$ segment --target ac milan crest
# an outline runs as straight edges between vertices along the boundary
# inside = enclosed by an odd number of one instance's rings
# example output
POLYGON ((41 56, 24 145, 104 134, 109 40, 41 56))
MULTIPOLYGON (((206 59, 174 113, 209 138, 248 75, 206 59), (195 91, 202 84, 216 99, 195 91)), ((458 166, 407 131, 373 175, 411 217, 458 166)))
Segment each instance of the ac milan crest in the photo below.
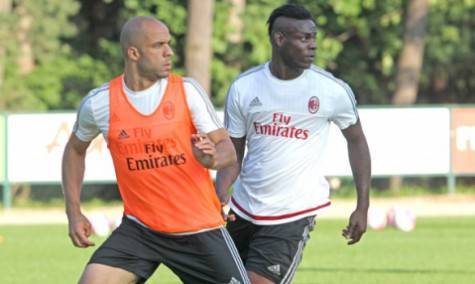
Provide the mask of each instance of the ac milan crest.
POLYGON ((174 104, 172 102, 168 101, 164 103, 163 110, 164 117, 169 120, 173 119, 175 115, 175 113, 174 104))
POLYGON ((309 99, 308 104, 308 111, 313 114, 317 112, 319 110, 320 102, 318 98, 319 97, 313 96, 309 99))

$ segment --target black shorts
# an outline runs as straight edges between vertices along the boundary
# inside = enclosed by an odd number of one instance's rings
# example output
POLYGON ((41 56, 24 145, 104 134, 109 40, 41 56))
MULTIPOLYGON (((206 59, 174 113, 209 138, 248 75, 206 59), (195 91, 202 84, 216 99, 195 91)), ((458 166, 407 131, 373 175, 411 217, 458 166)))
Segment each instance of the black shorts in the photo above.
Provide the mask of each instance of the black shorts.
POLYGON ((247 270, 252 271, 277 283, 291 283, 296 270, 302 258, 302 253, 307 240, 310 238, 309 233, 313 230, 315 223, 315 216, 308 217, 288 223, 276 225, 256 225, 236 215, 236 220, 227 224, 227 228, 232 237, 247 270))
POLYGON ((169 235, 154 231, 124 217, 121 224, 102 245, 98 248, 90 259, 89 263, 98 263, 110 266, 122 268, 135 274, 140 278, 139 283, 144 283, 153 273, 161 263, 168 267, 185 283, 227 283, 239 284, 250 283, 236 249, 226 229, 222 228, 189 235, 169 235))

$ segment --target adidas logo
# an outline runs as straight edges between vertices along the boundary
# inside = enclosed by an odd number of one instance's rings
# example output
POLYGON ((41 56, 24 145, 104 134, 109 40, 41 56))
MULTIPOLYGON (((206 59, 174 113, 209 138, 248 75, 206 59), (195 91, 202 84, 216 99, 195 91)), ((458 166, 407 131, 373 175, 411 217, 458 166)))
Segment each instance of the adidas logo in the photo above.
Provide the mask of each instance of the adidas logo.
POLYGON ((233 277, 232 277, 229 283, 227 284, 241 284, 241 282, 233 277))
POLYGON ((250 102, 249 106, 251 107, 262 106, 262 104, 257 96, 250 102))
POLYGON ((279 276, 280 276, 281 272, 280 271, 280 265, 278 264, 274 265, 272 265, 267 267, 268 270, 273 273, 279 276))
POLYGON ((120 140, 129 138, 129 136, 126 131, 122 129, 119 134, 118 137, 120 140))

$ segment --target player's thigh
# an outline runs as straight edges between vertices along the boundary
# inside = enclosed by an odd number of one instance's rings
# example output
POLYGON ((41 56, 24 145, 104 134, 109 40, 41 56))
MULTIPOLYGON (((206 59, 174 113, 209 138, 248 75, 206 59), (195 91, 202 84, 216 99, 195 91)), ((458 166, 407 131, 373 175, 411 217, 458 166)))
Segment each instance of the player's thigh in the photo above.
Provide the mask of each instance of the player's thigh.
POLYGON ((116 267, 96 263, 92 263, 87 265, 79 282, 81 284, 128 284, 137 283, 138 277, 134 274, 126 270, 116 267))
POLYGON ((314 226, 314 217, 305 217, 305 218, 284 224, 277 225, 259 226, 258 230, 254 233, 252 240, 249 245, 249 252, 245 263, 246 269, 271 280, 276 283, 290 283, 301 260, 305 245, 314 226))
POLYGON ((99 264, 108 267, 116 268, 127 271, 132 274, 137 276, 138 282, 144 281, 152 275, 160 263, 162 257, 159 250, 153 245, 156 241, 153 234, 146 228, 125 217, 119 226, 101 245, 94 253, 89 260, 89 264, 99 264))
POLYGON ((186 242, 182 247, 169 251, 169 255, 163 263, 176 273, 181 280, 185 283, 238 283, 242 284, 249 283, 245 269, 233 242, 225 228, 218 229, 191 235, 185 236, 186 242), (184 249, 186 253, 176 253, 184 249))

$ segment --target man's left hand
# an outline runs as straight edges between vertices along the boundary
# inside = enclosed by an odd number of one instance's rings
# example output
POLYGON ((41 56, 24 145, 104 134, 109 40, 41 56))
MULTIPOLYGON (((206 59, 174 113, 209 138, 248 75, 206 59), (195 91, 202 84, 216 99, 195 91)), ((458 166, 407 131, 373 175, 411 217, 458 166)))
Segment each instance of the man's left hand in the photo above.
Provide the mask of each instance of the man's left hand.
POLYGON ((342 236, 348 240, 348 245, 351 245, 357 243, 365 232, 367 227, 367 209, 357 209, 351 214, 348 226, 342 230, 342 236))

